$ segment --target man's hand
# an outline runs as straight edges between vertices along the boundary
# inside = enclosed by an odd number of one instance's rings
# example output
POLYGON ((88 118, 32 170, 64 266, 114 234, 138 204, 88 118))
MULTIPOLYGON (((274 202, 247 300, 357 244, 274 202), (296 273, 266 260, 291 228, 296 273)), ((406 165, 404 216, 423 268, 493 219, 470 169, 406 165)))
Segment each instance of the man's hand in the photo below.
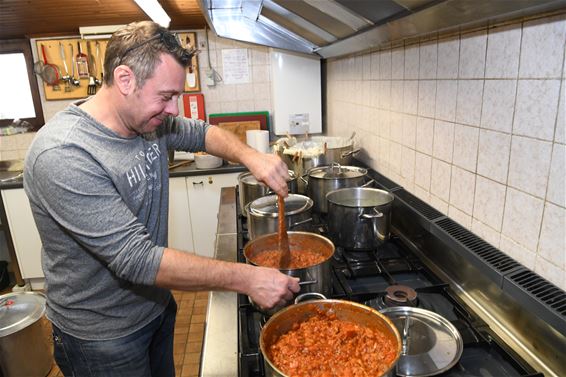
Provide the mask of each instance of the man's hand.
POLYGON ((287 181, 290 179, 287 165, 283 162, 279 156, 272 154, 264 154, 257 152, 255 156, 245 161, 245 164, 253 175, 260 181, 264 183, 272 189, 276 193, 285 197, 288 195, 288 190, 287 181))
POLYGON ((280 306, 284 305, 293 299, 294 295, 300 291, 299 279, 285 275, 275 269, 260 267, 255 267, 254 278, 249 281, 249 289, 247 293, 251 300, 262 309, 270 309, 276 306, 280 306))

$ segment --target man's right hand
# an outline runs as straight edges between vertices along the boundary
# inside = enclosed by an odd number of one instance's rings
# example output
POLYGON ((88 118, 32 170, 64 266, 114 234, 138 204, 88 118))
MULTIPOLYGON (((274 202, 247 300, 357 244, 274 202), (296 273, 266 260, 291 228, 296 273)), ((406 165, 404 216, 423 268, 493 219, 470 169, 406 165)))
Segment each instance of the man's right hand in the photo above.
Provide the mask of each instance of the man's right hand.
POLYGON ((273 268, 255 267, 254 276, 249 283, 249 288, 247 293, 251 300, 262 309, 270 309, 276 306, 284 305, 292 300, 295 294, 300 291, 299 280, 298 278, 288 276, 273 268))

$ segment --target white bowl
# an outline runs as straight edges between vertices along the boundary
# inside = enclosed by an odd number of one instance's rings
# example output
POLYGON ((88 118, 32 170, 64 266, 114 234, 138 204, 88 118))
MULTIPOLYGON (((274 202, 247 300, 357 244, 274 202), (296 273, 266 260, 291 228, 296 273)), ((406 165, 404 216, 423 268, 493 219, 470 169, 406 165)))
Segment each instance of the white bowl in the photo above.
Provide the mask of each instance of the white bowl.
POLYGON ((198 169, 207 169, 216 168, 222 166, 223 162, 222 158, 213 155, 207 154, 199 154, 195 153, 194 158, 197 170, 198 169))

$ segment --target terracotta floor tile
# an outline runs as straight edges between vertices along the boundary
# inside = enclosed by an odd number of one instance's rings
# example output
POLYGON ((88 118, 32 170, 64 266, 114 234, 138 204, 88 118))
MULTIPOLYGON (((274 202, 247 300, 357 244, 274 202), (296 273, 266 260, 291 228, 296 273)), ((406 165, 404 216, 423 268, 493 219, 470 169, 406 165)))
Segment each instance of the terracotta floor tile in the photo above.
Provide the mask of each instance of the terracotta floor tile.
POLYGON ((209 291, 201 291, 196 293, 196 297, 200 299, 206 299, 208 300, 209 291))
POLYGON ((200 362, 201 355, 200 352, 192 352, 184 355, 185 356, 184 358, 183 365, 187 364, 191 364, 194 363, 199 364, 200 362))
POLYGON ((194 314, 196 315, 192 315, 191 322, 191 324, 196 323, 204 323, 205 319, 205 315, 203 314, 194 314))
POLYGON ((174 354, 174 365, 183 364, 184 360, 186 355, 183 353, 179 354, 174 354))
POLYGON ((187 342, 185 348, 185 352, 186 354, 191 353, 196 353, 201 352, 202 348, 202 342, 187 342))
POLYGON ((200 307, 206 307, 208 303, 208 300, 206 299, 196 299, 194 303, 194 306, 195 308, 200 307))
POLYGON ((206 314, 207 308, 207 306, 195 306, 192 313, 197 315, 202 314, 202 315, 206 314))
POLYGON ((202 342, 203 340, 203 334, 195 333, 193 334, 189 334, 188 338, 188 342, 202 342))

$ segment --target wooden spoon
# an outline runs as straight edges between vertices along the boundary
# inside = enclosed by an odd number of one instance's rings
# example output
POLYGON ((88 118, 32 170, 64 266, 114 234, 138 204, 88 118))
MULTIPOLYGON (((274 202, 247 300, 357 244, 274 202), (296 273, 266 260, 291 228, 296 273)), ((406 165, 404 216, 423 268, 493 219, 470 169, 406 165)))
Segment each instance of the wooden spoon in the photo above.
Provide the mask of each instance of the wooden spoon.
POLYGON ((280 260, 279 267, 282 269, 287 269, 291 262, 291 257, 288 238, 288 234, 286 229, 285 212, 285 207, 284 198, 280 195, 278 195, 278 248, 280 252, 280 260))

